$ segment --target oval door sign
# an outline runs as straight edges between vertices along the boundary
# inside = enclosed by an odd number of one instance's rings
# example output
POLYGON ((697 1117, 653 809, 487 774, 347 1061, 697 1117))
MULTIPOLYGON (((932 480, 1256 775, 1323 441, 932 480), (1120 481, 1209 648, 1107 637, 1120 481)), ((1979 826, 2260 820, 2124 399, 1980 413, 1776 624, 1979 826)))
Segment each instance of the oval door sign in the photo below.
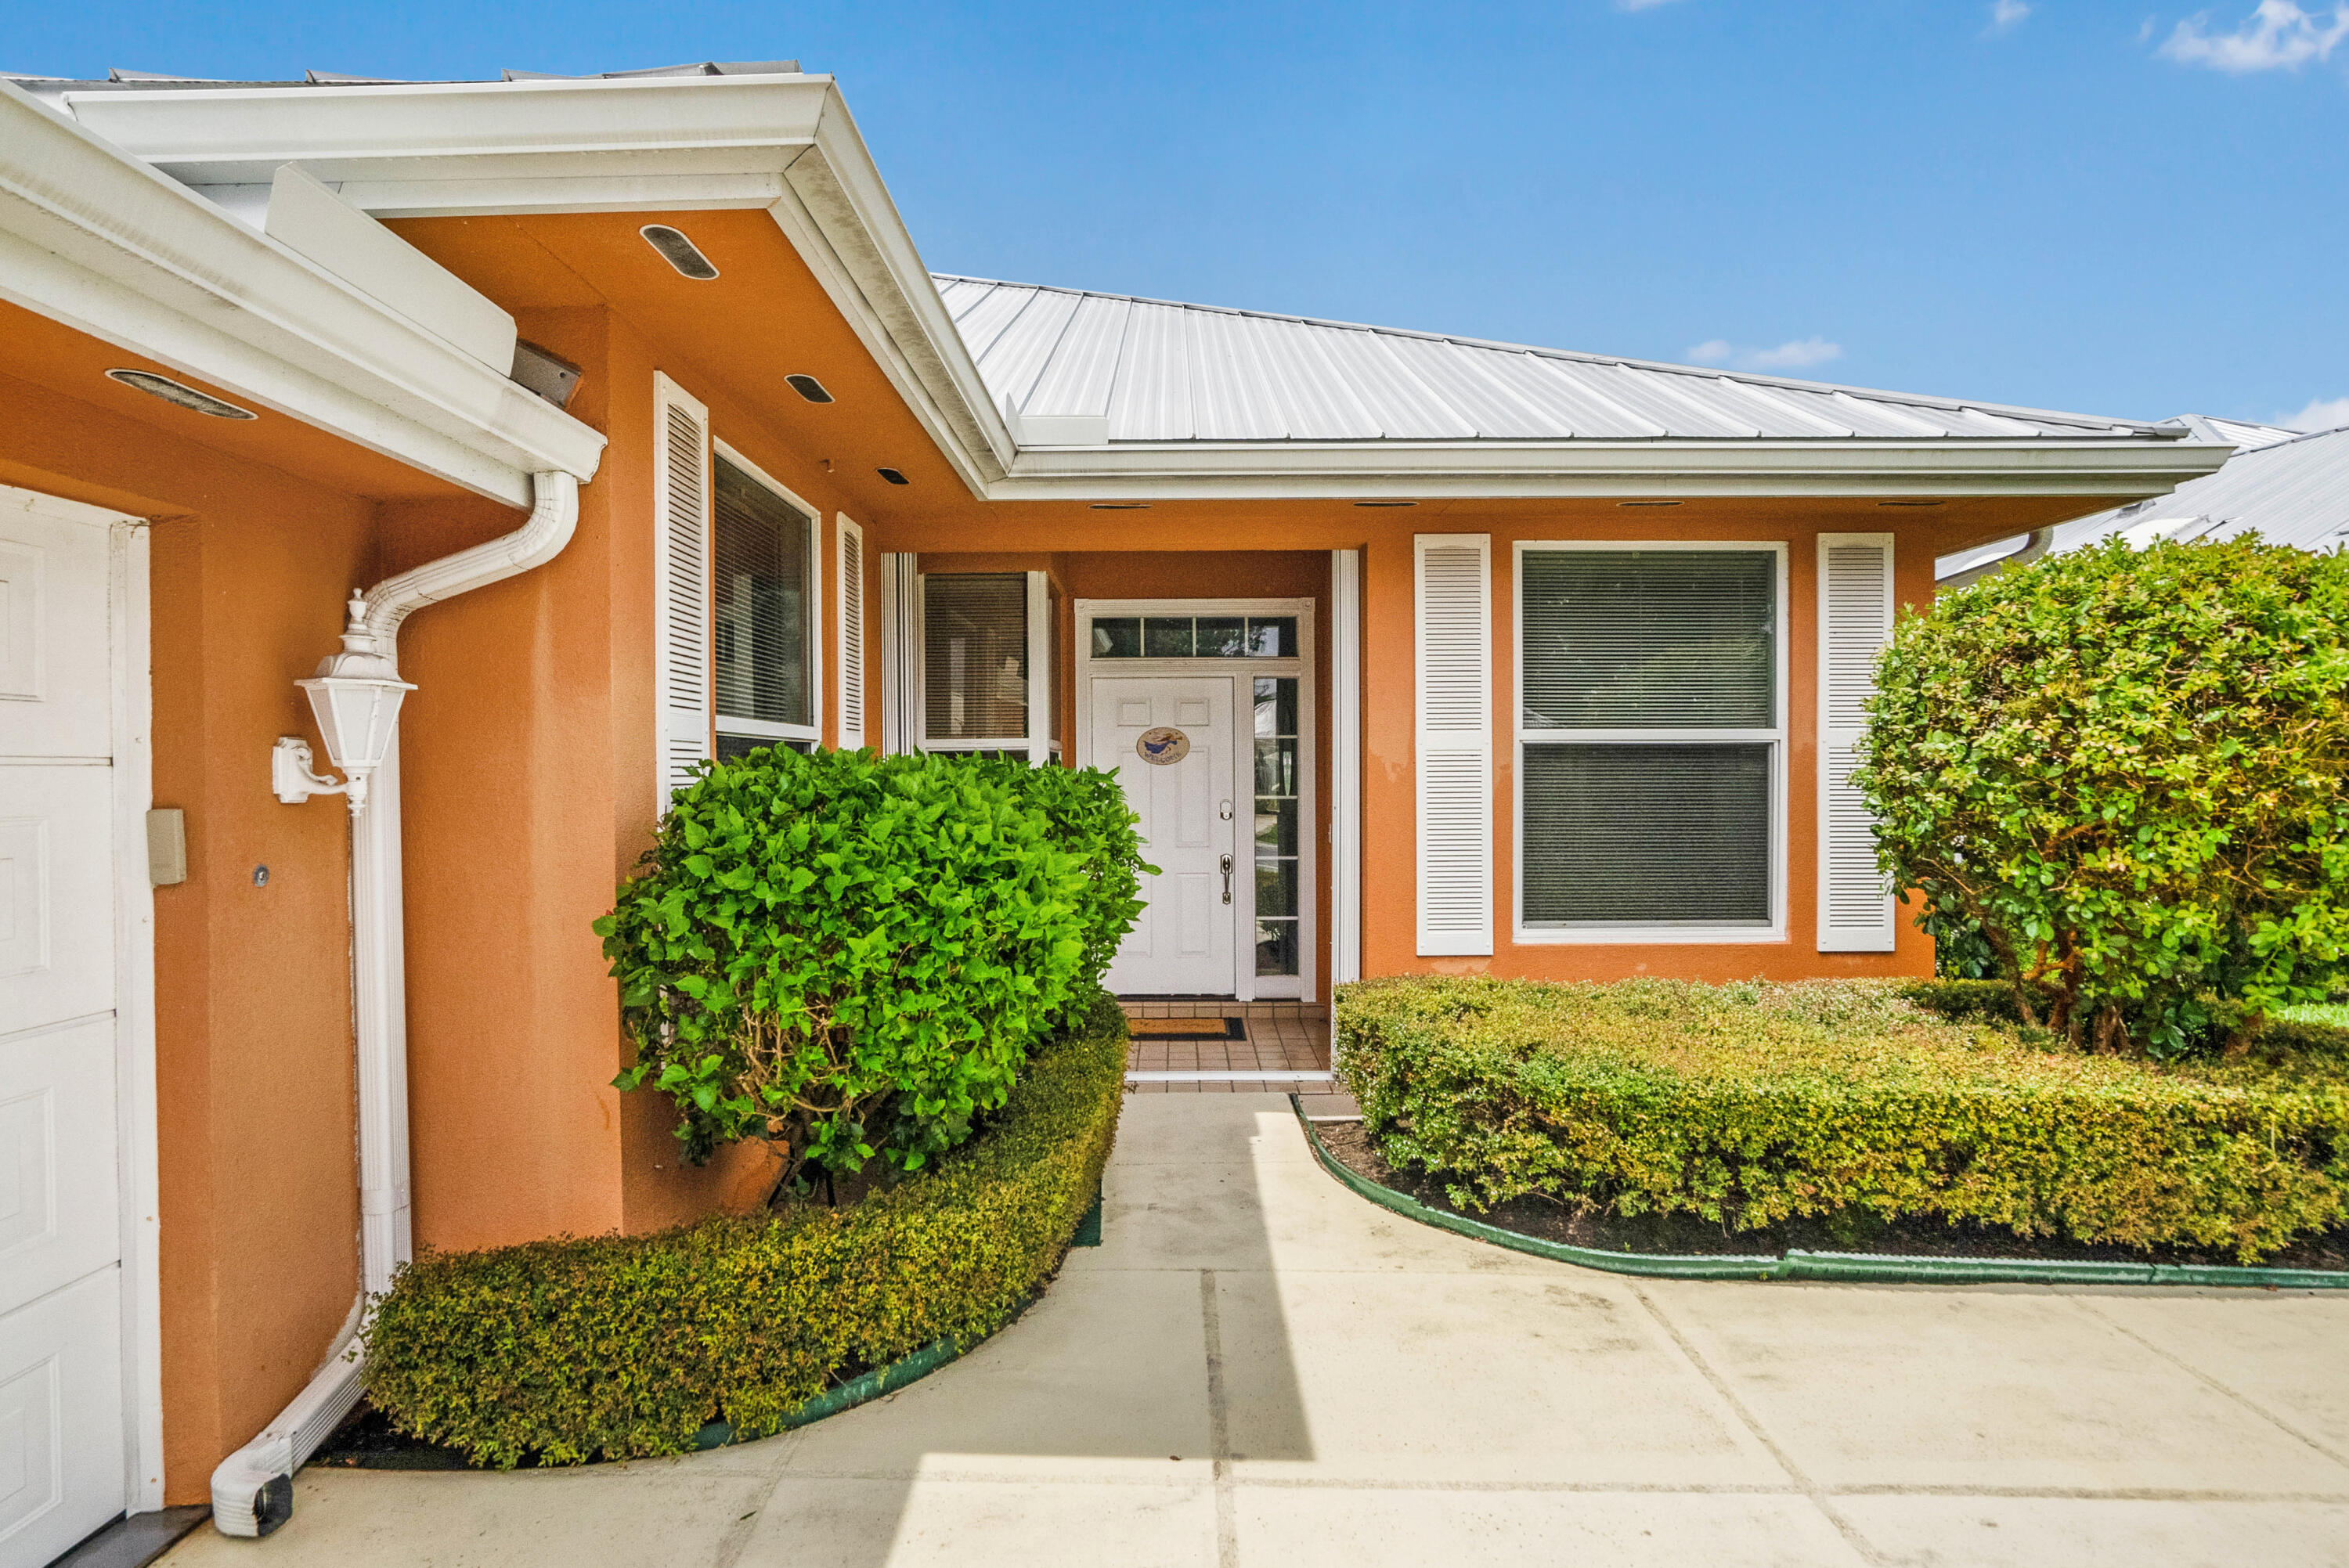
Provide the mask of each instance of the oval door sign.
POLYGON ((1185 731, 1174 727, 1157 727, 1147 730, 1138 737, 1135 745, 1136 753, 1146 762, 1157 766, 1168 766, 1180 762, 1190 751, 1190 742, 1185 731))

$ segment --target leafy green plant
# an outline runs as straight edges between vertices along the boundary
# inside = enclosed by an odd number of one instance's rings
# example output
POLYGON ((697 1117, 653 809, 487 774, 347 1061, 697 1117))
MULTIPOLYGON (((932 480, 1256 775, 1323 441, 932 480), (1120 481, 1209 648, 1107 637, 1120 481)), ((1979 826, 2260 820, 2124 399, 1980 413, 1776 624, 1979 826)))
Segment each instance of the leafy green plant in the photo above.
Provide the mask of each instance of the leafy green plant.
POLYGON ((913 1175, 884 1183, 853 1204, 797 1203, 751 1218, 715 1218, 665 1233, 553 1240, 476 1253, 427 1253, 401 1268, 369 1319, 363 1375, 369 1400, 403 1432, 460 1449, 479 1464, 505 1468, 533 1459, 556 1464, 684 1452, 713 1419, 748 1434, 776 1430, 788 1412, 830 1386, 944 1339, 968 1345, 1007 1322, 1051 1274, 1099 1189, 1122 1102, 1127 1027, 1114 1001, 1095 990, 1082 999, 1076 1026, 1041 1047, 999 1115, 980 1135, 913 1175))
POLYGON ((1624 1213, 1689 1212, 1741 1231, 1799 1216, 1889 1220, 1912 1216, 2140 1248, 2179 1244, 2223 1250, 2249 1263, 2349 1217, 2349 1059, 2298 1051, 2280 1059, 2166 1064, 2075 1048, 2042 1033, 2037 1045, 1999 1018, 2012 1005, 2011 987, 1982 982, 1815 982, 1711 986, 1651 980, 1591 985, 1423 976, 1341 986, 1334 1012, 1339 1069, 1390 1162, 1444 1177, 1454 1202, 1478 1209, 1531 1194, 1624 1213))
POLYGON ((1998 975, 2013 988, 2021 1016, 2077 1041, 2168 1057, 2222 1041, 2242 1045, 2268 1012, 2327 996, 2349 963, 2349 562, 2244 540, 2133 550, 2118 541, 1991 577, 1901 621, 1880 664, 1859 785, 1878 817, 1882 863, 1901 887, 1920 891, 1936 931, 1978 944, 1960 969, 1998 975))
POLYGON ((1085 946, 1079 964, 1080 992, 1101 984, 1123 939, 1145 907, 1139 895, 1142 875, 1158 870, 1143 862, 1138 818, 1129 806, 1114 771, 1035 765, 1011 758, 970 758, 962 765, 984 770, 1008 786, 1020 801, 1042 813, 1055 841, 1079 853, 1084 881, 1077 894, 1085 946))
POLYGON ((637 1060, 614 1081, 625 1090, 650 1085, 673 1098, 687 1158, 698 1161, 728 1140, 764 1138, 780 1152, 786 1186, 811 1171, 854 1172, 871 1161, 914 1171, 969 1136, 978 1118, 1002 1105, 1031 1046, 1088 995, 1087 968, 1116 906, 1102 891, 1133 857, 1131 841, 1097 830, 1102 812, 1067 804, 1076 791, 939 758, 775 749, 706 769, 673 803, 655 846, 595 927, 610 962, 637 1060), (1058 822, 1031 796, 1065 808, 1058 822))

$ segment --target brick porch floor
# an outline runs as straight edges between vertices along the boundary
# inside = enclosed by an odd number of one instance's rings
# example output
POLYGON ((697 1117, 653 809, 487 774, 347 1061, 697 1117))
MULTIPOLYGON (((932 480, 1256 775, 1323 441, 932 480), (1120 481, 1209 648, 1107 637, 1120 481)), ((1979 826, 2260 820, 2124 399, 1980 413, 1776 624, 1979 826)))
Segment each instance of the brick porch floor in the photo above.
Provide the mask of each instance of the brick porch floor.
MULTIPOLYGON (((1164 1018, 1241 1018, 1248 1037, 1245 1042, 1213 1038, 1133 1042, 1129 1054, 1129 1072, 1186 1072, 1273 1071, 1327 1072, 1330 1061, 1330 1027, 1327 1006, 1308 1003, 1121 1001, 1130 1019, 1140 1025, 1164 1018)), ((1329 1080, 1318 1078, 1232 1080, 1203 1078, 1128 1082, 1132 1093, 1259 1093, 1327 1092, 1329 1080)))

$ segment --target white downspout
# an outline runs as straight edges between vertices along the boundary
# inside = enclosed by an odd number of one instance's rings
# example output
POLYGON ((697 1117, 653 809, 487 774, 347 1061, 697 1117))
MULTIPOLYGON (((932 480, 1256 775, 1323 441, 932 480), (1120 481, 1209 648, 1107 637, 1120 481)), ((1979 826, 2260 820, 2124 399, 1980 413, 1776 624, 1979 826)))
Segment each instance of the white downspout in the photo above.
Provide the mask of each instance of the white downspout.
POLYGON ((1936 593, 1951 592, 1998 573, 2030 562, 2047 553, 2055 539, 2056 530, 2051 526, 2035 530, 2027 535, 2023 545, 2016 550, 1938 581, 1935 585, 1936 593))
MULTIPOLYGON (((396 731, 384 758, 352 805, 352 934, 363 1287, 337 1344, 307 1386, 260 1434, 217 1466, 211 1483, 214 1523, 225 1534, 254 1537, 268 1534, 292 1514, 292 1476, 347 1415, 358 1398, 366 1303, 388 1288, 394 1270, 412 1256, 406 1057, 398 746, 396 731)), ((342 652, 321 664, 323 676, 345 660, 396 663, 398 629, 414 611, 533 569, 556 556, 573 538, 578 513, 578 480, 564 471, 535 474, 533 511, 520 530, 388 579, 352 599, 342 652)))

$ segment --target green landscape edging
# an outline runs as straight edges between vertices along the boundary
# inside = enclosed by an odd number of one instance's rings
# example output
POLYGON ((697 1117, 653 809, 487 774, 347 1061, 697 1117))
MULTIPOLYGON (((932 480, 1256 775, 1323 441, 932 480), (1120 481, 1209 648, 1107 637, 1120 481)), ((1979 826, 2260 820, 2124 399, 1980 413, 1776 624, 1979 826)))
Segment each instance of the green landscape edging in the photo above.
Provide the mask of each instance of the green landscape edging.
POLYGON ((697 1452, 735 1443, 755 1441, 802 1427, 879 1398, 916 1381, 960 1357, 989 1336, 982 1336, 967 1345, 956 1339, 943 1339, 825 1391, 792 1408, 772 1428, 741 1431, 723 1420, 708 1423, 698 1432, 692 1446, 697 1452))
POLYGON ((1547 1241, 1434 1208, 1361 1175, 1330 1154, 1294 1094, 1289 1097, 1319 1163, 1342 1184, 1376 1204, 1423 1223, 1505 1248, 1571 1264, 1623 1274, 1688 1279, 1800 1280, 1864 1284, 2028 1284, 2189 1285, 2292 1289, 2349 1289, 2349 1272, 2223 1265, 2183 1265, 2060 1260, 1967 1259, 1878 1254, 1827 1253, 1792 1249, 1780 1255, 1682 1255, 1623 1253, 1547 1241))

